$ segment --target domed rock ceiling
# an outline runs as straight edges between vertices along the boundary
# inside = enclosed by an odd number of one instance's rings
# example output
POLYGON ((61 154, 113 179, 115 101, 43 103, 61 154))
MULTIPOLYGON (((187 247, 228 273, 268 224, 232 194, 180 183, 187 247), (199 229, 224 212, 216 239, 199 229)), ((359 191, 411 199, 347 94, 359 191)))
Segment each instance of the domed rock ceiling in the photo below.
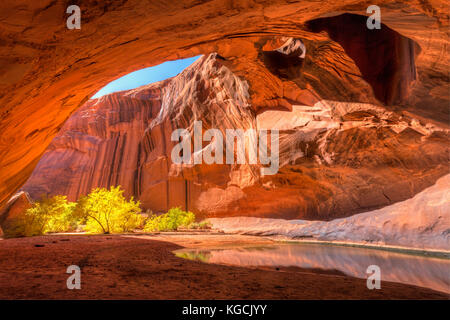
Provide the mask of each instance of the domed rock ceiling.
POLYGON ((17 12, 17 2, 2 3, 0 64, 5 71, 0 83, 1 106, 0 181, 0 200, 5 203, 20 187, 36 199, 43 194, 67 194, 71 201, 99 186, 122 185, 127 195, 140 199, 144 209, 163 211, 178 205, 206 216, 250 216, 328 220, 378 208, 410 198, 448 173, 448 110, 449 102, 448 12, 444 1, 416 2, 376 1, 381 8, 382 30, 370 30, 366 28, 365 4, 360 1, 328 2, 252 1, 154 2, 144 5, 138 1, 114 2, 104 6, 88 1, 82 13, 82 30, 65 30, 64 3, 23 4, 23 10, 17 12), (194 121, 202 121, 203 129, 277 129, 280 133, 279 155, 280 167, 277 174, 261 176, 260 165, 246 164, 178 165, 171 162, 171 132, 178 127, 193 131, 194 121), (93 100, 87 98, 116 76, 170 59, 197 55, 205 55, 177 77, 128 91, 118 92, 93 100), (133 17, 133 24, 125 23, 133 17))

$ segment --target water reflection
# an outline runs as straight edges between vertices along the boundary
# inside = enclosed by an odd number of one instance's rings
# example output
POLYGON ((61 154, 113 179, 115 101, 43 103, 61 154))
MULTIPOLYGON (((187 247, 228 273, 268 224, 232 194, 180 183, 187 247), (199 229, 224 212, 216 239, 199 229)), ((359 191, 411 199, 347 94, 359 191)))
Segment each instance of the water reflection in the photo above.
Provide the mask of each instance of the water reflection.
POLYGON ((389 281, 415 285, 429 288, 450 294, 450 259, 419 256, 387 251, 338 246, 307 244, 283 244, 261 247, 236 247, 224 249, 210 249, 204 250, 186 249, 175 251, 176 255, 183 258, 198 260, 209 263, 233 265, 238 266, 281 266, 285 267, 294 266, 304 268, 318 268, 328 270, 338 270, 348 275, 360 278, 367 278, 366 270, 369 265, 378 265, 381 270, 382 281, 389 281))

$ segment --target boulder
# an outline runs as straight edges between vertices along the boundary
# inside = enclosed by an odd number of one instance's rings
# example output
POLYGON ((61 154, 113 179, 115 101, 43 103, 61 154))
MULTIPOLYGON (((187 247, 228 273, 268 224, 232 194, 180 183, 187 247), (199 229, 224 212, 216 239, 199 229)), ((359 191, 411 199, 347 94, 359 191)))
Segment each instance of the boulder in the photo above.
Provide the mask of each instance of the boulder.
POLYGON ((14 228, 16 228, 15 223, 25 212, 32 204, 31 199, 28 193, 23 191, 20 191, 13 196, 0 211, 0 229, 1 233, 0 236, 9 237, 14 237, 16 233, 14 228))

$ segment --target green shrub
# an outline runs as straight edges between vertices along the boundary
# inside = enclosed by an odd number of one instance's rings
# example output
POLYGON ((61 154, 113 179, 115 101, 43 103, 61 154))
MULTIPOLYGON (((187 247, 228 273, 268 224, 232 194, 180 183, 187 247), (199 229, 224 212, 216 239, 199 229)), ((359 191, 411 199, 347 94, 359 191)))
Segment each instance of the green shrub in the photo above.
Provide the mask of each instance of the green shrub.
POLYGON ((50 198, 44 197, 40 200, 33 203, 31 208, 27 209, 24 213, 14 218, 14 220, 9 227, 6 236, 11 237, 33 236, 42 235, 49 232, 67 232, 75 229, 77 224, 77 218, 74 216, 73 211, 75 203, 67 201, 67 197, 58 195, 50 198))
POLYGON ((75 209, 75 213, 86 225, 84 231, 92 233, 119 233, 132 231, 142 225, 144 219, 140 214, 140 203, 133 200, 133 196, 128 202, 123 195, 123 190, 119 186, 115 187, 111 187, 110 190, 103 188, 95 188, 89 195, 81 197, 78 201, 75 209))
POLYGON ((185 211, 178 207, 172 208, 166 213, 158 216, 154 214, 147 219, 144 230, 148 232, 159 231, 171 231, 176 230, 180 227, 187 227, 195 222, 195 217, 194 213, 185 211))

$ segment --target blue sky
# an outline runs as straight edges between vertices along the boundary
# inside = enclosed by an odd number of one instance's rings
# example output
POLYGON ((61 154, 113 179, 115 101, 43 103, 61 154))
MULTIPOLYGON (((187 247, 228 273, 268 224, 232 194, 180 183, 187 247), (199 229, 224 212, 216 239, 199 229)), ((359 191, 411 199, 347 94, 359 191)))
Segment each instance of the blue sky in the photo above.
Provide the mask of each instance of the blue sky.
POLYGON ((95 94, 91 99, 94 99, 113 92, 132 89, 144 85, 167 79, 178 74, 198 59, 201 56, 196 56, 190 58, 168 61, 156 66, 143 69, 130 73, 109 83, 95 94))

